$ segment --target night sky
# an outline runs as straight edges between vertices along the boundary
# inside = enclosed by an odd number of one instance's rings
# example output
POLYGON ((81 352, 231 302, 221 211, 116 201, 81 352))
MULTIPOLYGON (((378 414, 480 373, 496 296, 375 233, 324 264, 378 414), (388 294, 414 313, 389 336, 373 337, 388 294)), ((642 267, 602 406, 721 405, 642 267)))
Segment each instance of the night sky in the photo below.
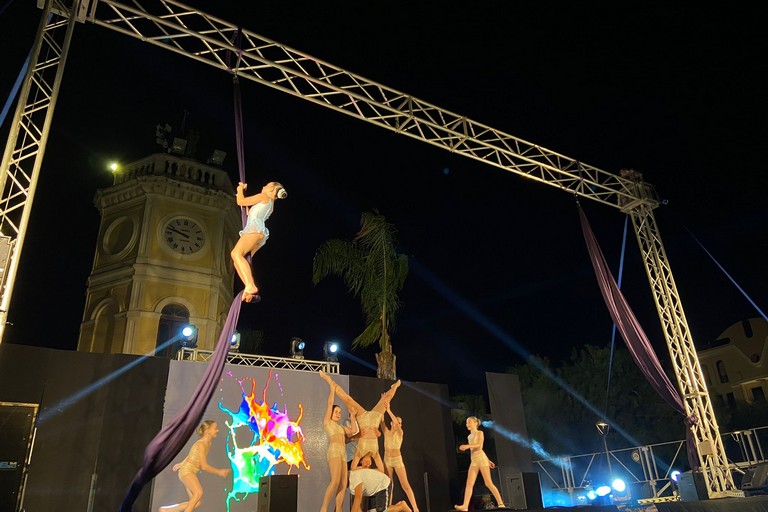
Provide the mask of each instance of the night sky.
MULTIPOLYGON (((609 172, 629 167, 641 172, 669 204, 656 210, 656 217, 696 344, 703 347, 734 323, 760 314, 693 240, 693 233, 763 311, 768 310, 768 176, 762 151, 768 138, 765 90, 768 58, 759 8, 707 2, 697 4, 511 1, 248 2, 247 10, 221 7, 218 2, 195 2, 203 10, 367 78, 609 172)), ((243 85, 247 174, 252 190, 273 179, 285 183, 290 195, 270 218, 270 243, 255 257, 256 275, 265 299, 260 305, 244 305, 240 325, 265 331, 267 355, 287 355, 289 339, 295 335, 309 342, 307 357, 320 359, 324 340, 339 340, 345 348, 364 327, 358 305, 336 277, 311 285, 313 252, 329 238, 352 239, 363 211, 376 209, 398 228, 399 251, 410 256, 411 272, 401 296, 404 306, 392 339, 401 379, 450 383, 452 392, 481 390, 485 371, 503 371, 530 352, 561 360, 583 344, 608 345, 612 326, 593 276, 572 195, 405 137, 247 81, 243 85)), ((43 166, 4 341, 69 349, 76 347, 99 221, 93 198, 97 190, 111 185, 108 161, 129 162, 162 149, 154 143, 154 125, 166 122, 179 130, 186 109, 188 126, 201 131, 201 160, 215 147, 228 152, 225 167, 237 181, 231 77, 225 73, 94 25, 77 26, 43 166)), ((31 45, 40 15, 33 2, 14 1, 0 13, 0 89, 4 101, 31 45)), ((664 360, 669 359, 631 225, 622 282, 625 294, 664 360)), ((614 209, 583 199, 582 204, 614 272, 620 262, 624 216, 614 209)), ((342 359, 342 373, 374 375, 376 371, 342 359)), ((375 365, 372 349, 354 353, 375 365)))

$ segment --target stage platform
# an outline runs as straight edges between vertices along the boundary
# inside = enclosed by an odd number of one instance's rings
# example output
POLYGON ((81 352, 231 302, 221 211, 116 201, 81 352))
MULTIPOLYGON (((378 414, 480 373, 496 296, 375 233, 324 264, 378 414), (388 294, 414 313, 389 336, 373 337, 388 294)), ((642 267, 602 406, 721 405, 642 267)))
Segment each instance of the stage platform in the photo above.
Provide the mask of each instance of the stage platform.
MULTIPOLYGON (((550 512, 556 510, 564 512, 572 511, 577 512, 619 512, 623 511, 630 512, 768 512, 768 496, 754 496, 738 498, 725 498, 713 500, 695 501, 677 501, 634 506, 624 506, 608 505, 598 506, 594 505, 567 507, 554 507, 518 510, 518 512, 550 512)), ((516 510, 507 508, 486 509, 489 510, 516 510)))

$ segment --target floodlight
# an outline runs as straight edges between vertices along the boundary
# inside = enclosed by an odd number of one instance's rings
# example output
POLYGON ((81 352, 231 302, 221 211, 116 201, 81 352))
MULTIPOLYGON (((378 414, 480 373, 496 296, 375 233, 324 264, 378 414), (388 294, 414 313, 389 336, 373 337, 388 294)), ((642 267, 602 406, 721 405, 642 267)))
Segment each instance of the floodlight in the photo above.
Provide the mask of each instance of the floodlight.
POLYGON ((611 489, 611 487, 607 485, 600 485, 595 491, 595 492, 598 497, 602 497, 606 496, 610 493, 611 489))
POLYGON ((670 479, 675 482, 679 482, 681 476, 681 472, 678 470, 673 470, 670 474, 670 479))
POLYGON ((112 172, 116 172, 119 168, 119 164, 116 162, 110 162, 109 167, 109 168, 112 172))
POLYGON ((623 493, 626 489, 626 483, 621 479, 618 478, 613 481, 611 487, 612 485, 613 490, 619 493, 623 493))
POLYGON ((337 342, 330 341, 325 343, 324 348, 324 356, 327 362, 338 362, 338 352, 339 346, 337 342))
POLYGON ((241 336, 239 332, 235 330, 232 335, 230 341, 230 351, 236 351, 239 349, 241 336))
POLYGON ((207 163, 215 166, 220 167, 223 165, 223 161, 227 153, 221 150, 216 149, 213 152, 207 163))
POLYGON ((185 153, 187 145, 187 140, 179 137, 174 137, 172 144, 169 151, 172 153, 181 154, 183 155, 185 153))
POLYGON ((197 345, 198 329, 193 325, 187 325, 182 328, 180 333, 181 337, 181 343, 183 347, 190 348, 195 348, 197 345))
POLYGON ((610 427, 610 425, 604 421, 598 421, 600 422, 596 423, 596 427, 601 436, 605 436, 609 433, 610 427))
POLYGON ((290 357, 297 359, 304 359, 303 353, 305 346, 305 342, 297 337, 291 338, 290 353, 290 357))
POLYGON ((594 501, 597 497, 597 495, 594 490, 589 490, 586 495, 589 500, 594 501))

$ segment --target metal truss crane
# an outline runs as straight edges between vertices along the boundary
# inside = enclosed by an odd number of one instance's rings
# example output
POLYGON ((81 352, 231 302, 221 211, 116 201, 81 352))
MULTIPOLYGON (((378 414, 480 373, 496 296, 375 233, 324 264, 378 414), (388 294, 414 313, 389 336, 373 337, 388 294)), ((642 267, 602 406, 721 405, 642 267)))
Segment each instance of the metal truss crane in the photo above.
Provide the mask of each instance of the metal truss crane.
POLYGON ((111 0, 46 0, 30 67, 20 98, 0 169, 0 231, 11 239, 12 251, 0 301, 0 335, 1 339, 48 133, 75 21, 90 22, 339 112, 533 180, 616 208, 631 217, 687 414, 696 421, 691 427, 697 445, 699 461, 710 498, 744 496, 735 486, 689 328, 653 213, 659 203, 652 187, 633 171, 623 171, 617 176, 441 108, 342 69, 172 0, 131 0, 130 4, 111 0))

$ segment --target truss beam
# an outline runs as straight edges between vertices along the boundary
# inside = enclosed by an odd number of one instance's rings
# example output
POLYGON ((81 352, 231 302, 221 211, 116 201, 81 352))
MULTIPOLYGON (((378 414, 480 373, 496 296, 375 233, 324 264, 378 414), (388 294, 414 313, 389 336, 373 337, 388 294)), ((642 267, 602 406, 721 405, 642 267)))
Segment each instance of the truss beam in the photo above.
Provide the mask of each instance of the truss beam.
POLYGON ((7 267, 4 272, 0 273, 2 292, 0 299, 0 341, 3 337, 11 297, 36 187, 66 60, 76 19, 71 13, 77 13, 80 7, 80 0, 75 0, 70 8, 59 1, 48 0, 45 4, 38 33, 30 57, 29 68, 20 93, 0 169, 0 235, 9 238, 11 249, 7 267))

